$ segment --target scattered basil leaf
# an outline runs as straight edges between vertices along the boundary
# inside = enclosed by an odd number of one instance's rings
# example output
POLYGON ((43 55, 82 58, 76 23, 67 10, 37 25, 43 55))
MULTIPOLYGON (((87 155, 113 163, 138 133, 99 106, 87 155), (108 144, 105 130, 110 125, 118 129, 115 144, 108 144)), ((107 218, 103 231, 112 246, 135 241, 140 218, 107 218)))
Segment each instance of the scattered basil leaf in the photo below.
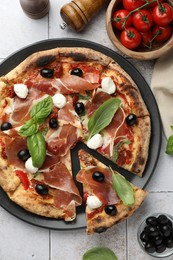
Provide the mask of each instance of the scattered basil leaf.
MULTIPOLYGON (((168 139, 166 147, 166 151, 165 151, 168 155, 172 155, 173 153, 173 135, 171 135, 168 139)), ((170 126, 172 131, 173 131, 173 126, 170 126)))
POLYGON ((133 189, 131 185, 123 176, 119 174, 115 174, 111 168, 112 174, 112 181, 113 189, 114 189, 116 193, 123 202, 124 205, 127 206, 132 206, 134 203, 135 202, 134 197, 134 193, 133 189))
POLYGON ((38 131, 37 133, 32 135, 28 137, 27 138, 27 144, 29 151, 30 154, 32 158, 33 164, 35 167, 40 168, 43 164, 46 157, 46 145, 45 140, 42 134, 38 131))
POLYGON ((83 256, 82 260, 118 260, 117 256, 116 256, 112 250, 106 247, 97 247, 93 248, 87 251, 83 256))
POLYGON ((52 109, 52 100, 51 96, 49 96, 45 98, 32 107, 30 114, 31 117, 35 117, 37 119, 43 119, 47 117, 51 113, 52 109))
POLYGON ((113 162, 116 162, 119 156, 119 155, 122 145, 126 144, 130 144, 132 142, 129 140, 125 140, 123 141, 124 140, 120 141, 114 148, 113 146, 113 153, 112 158, 113 162))
POLYGON ((29 119, 31 120, 26 121, 26 123, 20 128, 19 133, 22 137, 23 136, 27 137, 32 135, 36 133, 37 131, 37 125, 33 119, 29 119))
POLYGON ((119 107, 121 103, 121 100, 116 98, 110 98, 110 99, 106 101, 95 111, 91 117, 88 122, 89 138, 87 139, 89 139, 94 135, 98 133, 110 124, 115 113, 119 107))

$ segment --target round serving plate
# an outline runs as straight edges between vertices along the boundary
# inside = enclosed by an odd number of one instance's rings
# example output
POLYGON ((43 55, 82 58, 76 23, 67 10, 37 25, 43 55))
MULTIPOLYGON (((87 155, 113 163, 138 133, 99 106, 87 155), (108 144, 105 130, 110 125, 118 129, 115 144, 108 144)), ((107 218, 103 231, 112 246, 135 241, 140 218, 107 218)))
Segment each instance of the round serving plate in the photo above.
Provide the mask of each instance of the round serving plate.
MULTIPOLYGON (((119 54, 101 45, 90 41, 70 38, 61 38, 59 39, 53 39, 37 42, 24 48, 19 50, 8 57, 0 64, 0 76, 4 75, 17 66, 21 62, 30 55, 35 52, 60 47, 86 47, 100 52, 114 59, 132 78, 138 87, 151 116, 151 139, 149 151, 149 156, 143 177, 139 177, 120 168, 99 154, 95 151, 91 150, 81 143, 78 143, 75 148, 71 151, 73 167, 74 180, 75 176, 79 170, 79 163, 77 153, 80 148, 84 149, 106 165, 110 165, 115 170, 117 170, 135 185, 144 189, 152 176, 159 157, 161 144, 161 132, 162 132, 159 112, 157 104, 150 88, 145 80, 135 67, 119 54)), ((28 223, 38 226, 51 229, 60 230, 70 230, 82 228, 86 227, 85 213, 85 209, 84 205, 77 208, 77 217, 75 221, 67 223, 62 220, 51 219, 33 214, 25 210, 10 200, 4 191, 0 187, 0 205, 10 213, 22 220, 28 223)), ((82 186, 78 183, 76 183, 80 191, 82 191, 82 186)))

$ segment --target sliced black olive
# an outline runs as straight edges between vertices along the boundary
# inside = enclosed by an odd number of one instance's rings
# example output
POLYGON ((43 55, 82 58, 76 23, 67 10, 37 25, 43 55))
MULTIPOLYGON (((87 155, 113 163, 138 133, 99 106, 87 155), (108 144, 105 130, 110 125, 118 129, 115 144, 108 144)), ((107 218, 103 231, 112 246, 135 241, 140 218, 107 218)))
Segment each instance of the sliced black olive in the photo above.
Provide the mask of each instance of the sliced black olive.
POLYGON ((137 120, 137 116, 134 114, 133 113, 129 114, 126 118, 126 121, 127 125, 131 126, 135 124, 136 124, 137 120))
POLYGON ((77 102, 75 105, 75 110, 78 115, 80 115, 85 111, 85 107, 83 103, 81 102, 77 102))
POLYGON ((111 215, 109 216, 113 216, 117 214, 117 209, 115 205, 109 205, 105 207, 105 210, 106 214, 111 215))
POLYGON ((58 120, 56 118, 52 118, 49 120, 49 124, 50 128, 54 128, 53 129, 58 127, 58 120))
POLYGON ((7 122, 3 122, 5 123, 2 123, 1 127, 1 131, 3 131, 11 129, 12 127, 11 123, 7 122))
POLYGON ((48 78, 52 78, 54 74, 54 70, 49 68, 44 68, 40 70, 40 73, 42 77, 48 78))
POLYGON ((103 182, 105 177, 103 173, 101 172, 97 172, 99 171, 95 172, 92 174, 92 178, 96 181, 101 182, 103 182))
POLYGON ((25 162, 26 161, 30 158, 30 154, 28 149, 24 149, 20 150, 17 154, 18 158, 23 161, 25 162))
POLYGON ((77 76, 82 77, 83 73, 81 69, 79 68, 75 68, 71 70, 71 75, 73 75, 77 76))
POLYGON ((42 184, 37 184, 35 188, 37 193, 41 195, 47 195, 48 194, 48 190, 47 186, 46 186, 42 184))

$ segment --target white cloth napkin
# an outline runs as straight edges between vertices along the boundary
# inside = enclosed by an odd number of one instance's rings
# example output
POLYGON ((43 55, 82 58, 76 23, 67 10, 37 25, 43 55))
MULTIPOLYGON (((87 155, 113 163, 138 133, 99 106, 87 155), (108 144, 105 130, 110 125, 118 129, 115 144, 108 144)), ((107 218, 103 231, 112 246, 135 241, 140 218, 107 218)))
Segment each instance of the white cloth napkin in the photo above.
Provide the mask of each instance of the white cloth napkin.
POLYGON ((173 49, 171 49, 168 53, 158 59, 155 64, 154 67, 151 83, 151 88, 153 92, 157 102, 159 109, 163 126, 164 131, 167 138, 171 135, 173 135, 173 132, 170 127, 172 125, 173 127, 173 49))

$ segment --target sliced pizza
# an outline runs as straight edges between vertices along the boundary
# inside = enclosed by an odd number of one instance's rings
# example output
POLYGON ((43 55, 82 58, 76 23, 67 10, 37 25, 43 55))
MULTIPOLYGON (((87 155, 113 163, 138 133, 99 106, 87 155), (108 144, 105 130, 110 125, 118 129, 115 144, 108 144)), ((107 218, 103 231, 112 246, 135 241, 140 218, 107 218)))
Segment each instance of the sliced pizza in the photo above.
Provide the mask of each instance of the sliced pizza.
POLYGON ((87 228, 86 230, 88 234, 99 233, 103 232, 110 227, 132 215, 139 207, 144 200, 147 194, 147 192, 135 186, 131 183, 127 181, 124 177, 117 172, 107 167, 102 163, 83 150, 79 150, 79 157, 81 168, 76 177, 77 181, 81 182, 83 186, 84 200, 86 203, 86 216, 87 228))

